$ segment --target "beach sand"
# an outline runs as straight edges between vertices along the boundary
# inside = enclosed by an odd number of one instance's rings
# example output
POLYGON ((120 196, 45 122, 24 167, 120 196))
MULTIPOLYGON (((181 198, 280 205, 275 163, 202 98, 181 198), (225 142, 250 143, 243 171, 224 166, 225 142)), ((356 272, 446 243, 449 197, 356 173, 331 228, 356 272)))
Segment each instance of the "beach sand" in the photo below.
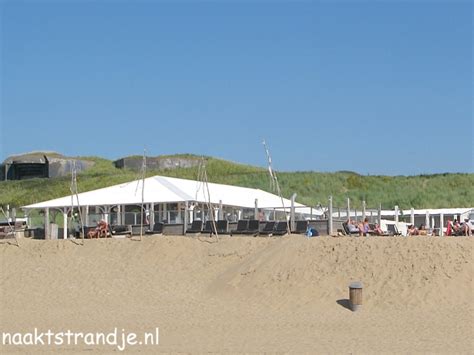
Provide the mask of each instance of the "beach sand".
MULTIPOLYGON (((116 328, 140 334, 159 328, 159 345, 128 346, 126 352, 257 353, 268 352, 293 353, 472 353, 474 348, 473 238, 432 237, 306 238, 299 236, 276 238, 222 237, 218 239, 163 236, 146 237, 142 241, 120 240, 86 240, 83 247, 68 241, 45 241, 20 239, 20 248, 4 243, 0 245, 0 332, 32 332, 35 327, 42 331, 109 332, 116 328), (363 304, 359 312, 348 310, 348 284, 352 281, 363 281, 363 304)), ((76 353, 84 349, 89 353, 118 353, 114 346, 81 344, 65 346, 22 346, 0 345, 0 353, 53 352, 76 353)))

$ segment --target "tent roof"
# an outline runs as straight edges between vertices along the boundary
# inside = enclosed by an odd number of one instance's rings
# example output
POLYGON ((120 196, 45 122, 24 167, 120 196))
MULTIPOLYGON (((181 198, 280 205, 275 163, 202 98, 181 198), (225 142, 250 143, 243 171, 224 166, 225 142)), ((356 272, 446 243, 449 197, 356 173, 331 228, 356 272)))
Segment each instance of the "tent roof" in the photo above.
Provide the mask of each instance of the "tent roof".
MULTIPOLYGON (((209 199, 206 187, 202 182, 191 180, 167 177, 157 175, 144 180, 144 203, 171 203, 189 201, 195 201, 199 203, 206 203, 209 199)), ((221 201, 225 205, 248 208, 255 208, 255 199, 258 199, 258 208, 277 208, 283 206, 280 197, 262 190, 212 183, 208 183, 211 204, 217 204, 221 201)), ((142 179, 82 193, 78 194, 80 206, 104 206, 138 204, 142 203, 142 179)), ((24 209, 55 208, 68 207, 72 205, 72 195, 64 197, 29 205, 23 207, 24 209)), ((284 199, 285 207, 289 207, 291 203, 289 199, 284 199)), ((301 204, 295 203, 295 207, 305 207, 301 204)), ((78 202, 74 196, 74 206, 78 202)))
MULTIPOLYGON (((474 212, 474 207, 465 207, 463 208, 453 208, 431 209, 414 209, 413 212, 415 216, 425 216, 427 212, 431 216, 443 214, 446 215, 456 215, 458 214, 463 215, 469 213, 474 212)), ((395 210, 381 210, 381 216, 395 216, 395 210)), ((347 210, 342 210, 339 212, 333 212, 333 217, 341 216, 345 218, 347 215, 347 210)), ((399 210, 399 215, 407 216, 411 216, 411 209, 406 209, 402 210, 399 210)), ((368 217, 372 212, 376 216, 378 212, 372 209, 365 212, 368 217)), ((351 218, 356 216, 356 211, 351 209, 350 214, 351 218)), ((357 214, 360 218, 362 215, 362 211, 358 209, 357 214)))

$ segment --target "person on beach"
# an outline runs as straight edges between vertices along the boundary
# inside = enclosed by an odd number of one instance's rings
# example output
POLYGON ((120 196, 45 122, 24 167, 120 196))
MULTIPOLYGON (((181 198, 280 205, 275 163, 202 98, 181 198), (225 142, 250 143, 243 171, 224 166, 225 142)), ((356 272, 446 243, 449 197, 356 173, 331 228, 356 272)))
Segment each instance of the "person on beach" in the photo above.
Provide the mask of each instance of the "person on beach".
POLYGON ((427 231, 425 225, 423 224, 422 223, 418 229, 418 233, 420 233, 417 235, 422 235, 426 236, 427 235, 427 231))
POLYGON ((381 236, 386 234, 382 231, 382 230, 380 226, 377 224, 375 224, 375 226, 374 231, 376 235, 381 236))
POLYGON ((347 223, 347 227, 350 233, 353 233, 360 232, 360 229, 355 225, 351 219, 348 219, 347 223))
POLYGON ((452 234, 453 235, 455 236, 460 234, 461 230, 461 226, 458 220, 456 219, 455 218, 452 226, 453 229, 452 234))
POLYGON ((414 236, 419 235, 419 232, 417 228, 413 225, 409 225, 407 228, 408 236, 414 236))
POLYGON ((468 236, 472 235, 471 234, 471 229, 469 223, 469 219, 466 218, 463 223, 462 223, 460 227, 461 235, 468 236))
POLYGON ((364 236, 368 236, 371 231, 370 228, 369 221, 367 217, 366 216, 363 222, 362 229, 362 231, 364 236))

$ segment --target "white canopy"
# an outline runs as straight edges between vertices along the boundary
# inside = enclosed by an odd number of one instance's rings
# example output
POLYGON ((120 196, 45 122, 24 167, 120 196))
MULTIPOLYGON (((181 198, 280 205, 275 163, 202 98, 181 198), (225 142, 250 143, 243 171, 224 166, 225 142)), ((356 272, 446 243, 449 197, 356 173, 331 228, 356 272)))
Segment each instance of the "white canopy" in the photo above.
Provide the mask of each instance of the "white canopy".
MULTIPOLYGON (((207 203, 209 198, 206 186, 200 181, 158 176, 145 179, 144 187, 144 203, 173 203, 189 201, 194 201, 200 203, 207 203)), ((247 208, 254 208, 256 198, 259 208, 282 208, 282 202, 279 196, 261 190, 213 183, 208 183, 210 201, 213 205, 222 202, 223 205, 247 208)), ((140 204, 142 200, 142 179, 78 194, 81 206, 107 206, 140 204)), ((64 197, 21 207, 25 209, 54 208, 70 207, 72 203, 72 196, 64 197)), ((290 207, 291 201, 283 198, 286 209, 290 207)), ((296 202, 294 207, 307 207, 296 202)), ((73 205, 78 205, 75 196, 73 205)))
MULTIPOLYGON (((474 212, 474 207, 467 207, 465 208, 453 208, 431 209, 414 209, 412 213, 416 216, 420 215, 425 216, 427 213, 432 216, 441 214, 448 215, 465 215, 474 212)), ((342 209, 338 212, 333 212, 333 217, 342 217, 346 218, 348 212, 344 209, 342 209)), ((395 210, 381 210, 381 216, 395 216, 395 210)), ((409 216, 411 215, 411 209, 404 209, 402 210, 398 209, 398 215, 409 216)), ((366 211, 366 215, 370 215, 372 214, 377 215, 378 211, 371 209, 366 211)), ((356 216, 356 211, 351 210, 350 215, 352 218, 356 216)), ((357 215, 360 216, 362 215, 362 210, 358 210, 357 215)))

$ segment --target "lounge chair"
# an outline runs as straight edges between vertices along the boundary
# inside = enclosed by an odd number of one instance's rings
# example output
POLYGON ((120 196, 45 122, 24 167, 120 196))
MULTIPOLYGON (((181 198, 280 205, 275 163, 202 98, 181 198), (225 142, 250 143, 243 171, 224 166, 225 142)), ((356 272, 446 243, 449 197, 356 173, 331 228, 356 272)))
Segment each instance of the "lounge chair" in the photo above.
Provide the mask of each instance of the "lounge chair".
POLYGON ((110 228, 110 225, 105 221, 100 221, 97 226, 92 228, 88 228, 88 230, 85 237, 90 238, 88 239, 99 238, 105 238, 110 237, 112 236, 110 228))
POLYGON ((217 232, 220 234, 228 234, 228 221, 226 220, 218 220, 216 223, 217 232))
POLYGON ((245 231, 248 230, 249 222, 249 220, 239 220, 237 223, 237 229, 232 231, 231 232, 231 236, 235 235, 244 234, 245 231))
POLYGON ((274 231, 273 230, 273 235, 283 236, 284 235, 288 233, 288 225, 287 221, 279 221, 276 225, 274 231))
POLYGON ((354 235, 355 234, 359 235, 359 231, 358 229, 355 231, 350 231, 348 227, 347 222, 343 222, 345 223, 342 223, 342 225, 346 234, 350 236, 350 235, 354 235))
POLYGON ((269 236, 273 235, 273 234, 275 227, 276 222, 272 221, 269 221, 268 223, 267 221, 262 231, 259 232, 260 235, 265 235, 269 236))
POLYGON ((213 222, 212 220, 208 220, 208 222, 207 220, 204 229, 203 227, 202 233, 207 234, 216 234, 217 224, 217 222, 213 222))
POLYGON ((191 228, 187 229, 186 232, 187 233, 201 233, 202 231, 203 222, 200 220, 194 220, 192 223, 191 228))
POLYGON ((300 220, 296 222, 295 230, 291 232, 293 233, 296 234, 304 234, 307 232, 308 226, 308 221, 306 220, 300 220))
POLYGON ((11 238, 13 238, 15 235, 15 231, 14 227, 7 226, 3 226, 1 227, 0 228, 0 239, 11 238))
POLYGON ((401 234, 401 232, 399 232, 397 226, 394 224, 387 224, 387 230, 389 235, 394 236, 400 236, 401 234))
POLYGON ((153 229, 144 231, 146 232, 144 233, 148 235, 153 234, 162 234, 163 232, 164 223, 159 222, 154 224, 153 229))
POLYGON ((379 236, 388 236, 391 235, 387 232, 384 232, 381 234, 376 231, 376 225, 374 224, 369 224, 369 229, 370 227, 369 233, 370 235, 379 236))
POLYGON ((132 229, 131 225, 111 225, 109 229, 112 236, 120 236, 127 235, 131 236, 132 234, 132 229))
POLYGON ((245 231, 244 232, 245 235, 250 235, 257 236, 259 233, 260 222, 257 220, 249 220, 249 222, 247 230, 245 231))

